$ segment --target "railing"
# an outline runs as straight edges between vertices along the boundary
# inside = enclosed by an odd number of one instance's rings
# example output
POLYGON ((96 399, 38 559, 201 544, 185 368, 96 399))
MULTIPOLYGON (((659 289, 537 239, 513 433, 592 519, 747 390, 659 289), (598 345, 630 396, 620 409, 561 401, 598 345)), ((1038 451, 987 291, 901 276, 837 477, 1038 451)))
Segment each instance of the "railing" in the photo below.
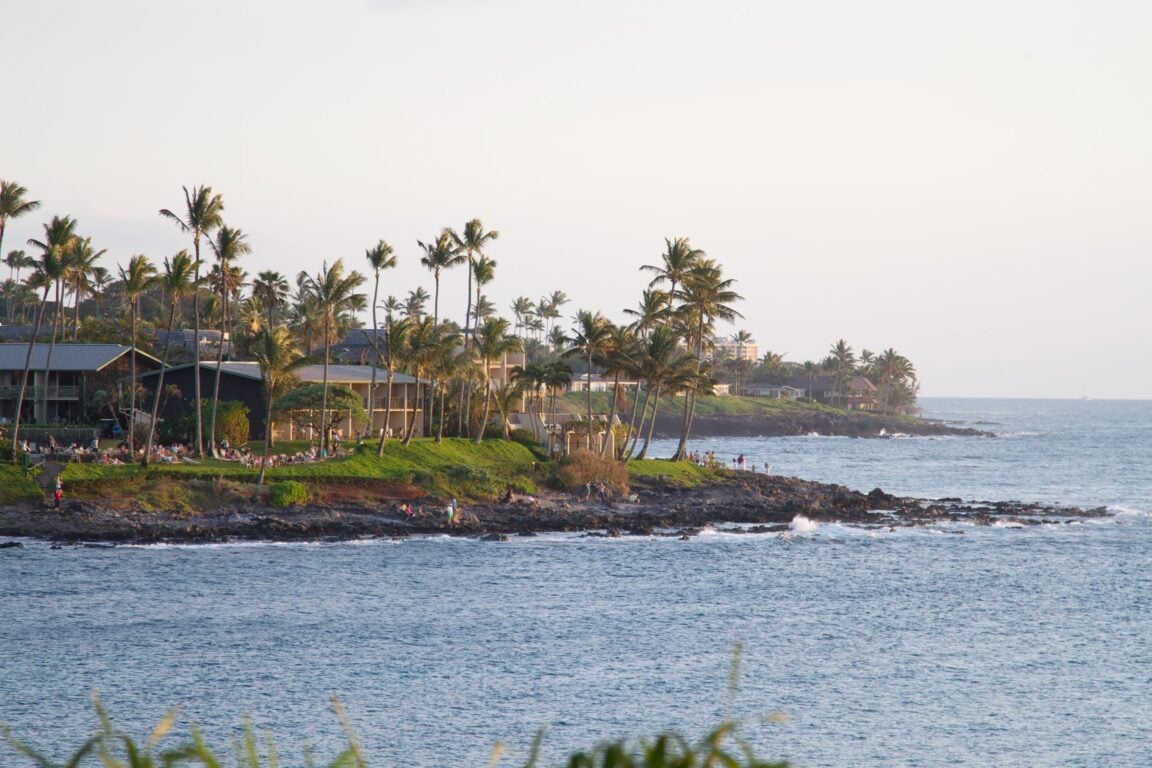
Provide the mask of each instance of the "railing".
MULTIPOLYGON (((45 398, 56 400, 74 400, 79 399, 81 387, 77 386, 57 386, 39 387, 30 385, 25 390, 25 400, 33 400, 45 398)), ((20 386, 5 385, 0 387, 0 398, 7 399, 19 398, 20 386)))

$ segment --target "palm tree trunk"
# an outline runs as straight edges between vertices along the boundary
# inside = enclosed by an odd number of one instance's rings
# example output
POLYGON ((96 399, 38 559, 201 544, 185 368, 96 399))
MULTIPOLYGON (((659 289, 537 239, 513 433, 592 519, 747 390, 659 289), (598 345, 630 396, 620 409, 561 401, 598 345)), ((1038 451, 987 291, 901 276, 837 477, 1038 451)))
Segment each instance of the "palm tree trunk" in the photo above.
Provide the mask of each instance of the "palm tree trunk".
POLYGON ((21 384, 18 395, 14 417, 14 424, 12 442, 12 459, 14 463, 17 459, 19 442, 18 438, 22 411, 28 380, 33 350, 42 322, 46 306, 50 286, 45 286, 44 293, 36 317, 33 332, 28 346, 21 384))
POLYGON ((392 399, 393 374, 391 365, 389 365, 386 379, 385 410, 385 415, 383 427, 380 435, 378 449, 378 456, 382 457, 384 453, 384 448, 389 428, 392 399))
MULTIPOLYGON (((197 286, 193 295, 194 321, 194 378, 195 418, 196 427, 195 432, 195 454, 199 458, 204 457, 203 436, 203 424, 201 403, 202 399, 200 336, 202 322, 199 291, 197 286)), ((195 284, 199 287, 200 275, 200 235, 198 231, 194 235, 195 272, 194 276, 195 284)))
MULTIPOLYGON (((377 356, 373 363, 373 367, 369 391, 368 413, 369 417, 369 430, 374 425, 375 395, 377 376, 377 369, 381 359, 379 348, 377 309, 379 278, 379 269, 375 273, 375 278, 372 305, 372 316, 373 328, 372 347, 377 356)), ((387 419, 385 419, 385 430, 387 425, 387 419)))
POLYGON ((264 446, 261 459, 260 470, 258 478, 258 485, 264 484, 267 463, 270 452, 272 429, 272 396, 271 387, 266 386, 266 404, 264 438, 264 446))
POLYGON ((56 342, 60 319, 60 304, 61 300, 60 281, 57 279, 55 283, 55 308, 53 320, 52 333, 48 350, 46 356, 44 374, 44 383, 41 400, 42 415, 47 419, 48 384, 50 377, 50 368, 56 342))
POLYGON ((620 373, 618 370, 614 377, 613 392, 613 396, 607 421, 605 437, 600 452, 601 456, 606 456, 613 432, 612 432, 617 406, 617 401, 619 397, 619 389, 620 373))
MULTIPOLYGON (((143 463, 144 468, 149 466, 160 402, 163 391, 164 379, 167 368, 171 343, 165 345, 161 368, 156 389, 154 396, 143 463)), ((175 303, 173 299, 167 329, 167 338, 170 339, 175 317, 175 303)))
POLYGON ((637 457, 638 461, 646 458, 651 440, 653 435, 656 422, 656 416, 659 408, 660 386, 658 385, 654 394, 655 404, 648 431, 642 448, 640 453, 637 457))
POLYGON ((421 411, 421 406, 425 398, 423 388, 420 384, 420 366, 414 366, 413 371, 416 381, 416 396, 411 414, 409 418, 409 423, 403 441, 403 445, 407 447, 411 442, 415 429, 417 413, 421 411))
MULTIPOLYGON (((483 415, 474 438, 474 443, 478 445, 482 442, 490 414, 490 408, 492 396, 490 379, 486 375, 485 380, 485 395, 483 411, 483 415)), ((484 360, 485 372, 487 372, 487 365, 488 361, 484 360)))
MULTIPOLYGON (((643 421, 637 426, 637 417, 640 411, 641 399, 638 382, 627 434, 625 448, 622 454, 622 458, 626 461, 631 457, 636 445, 639 431, 643 426, 643 421)), ((647 401, 650 389, 645 392, 643 400, 645 413, 647 408, 647 401)))
POLYGON ((224 265, 222 261, 221 265, 222 299, 222 313, 220 336, 218 345, 217 366, 215 375, 213 399, 210 420, 209 436, 210 446, 210 454, 215 458, 221 457, 217 448, 216 429, 216 423, 223 364, 226 332, 225 328, 228 315, 228 293, 226 289, 224 274, 224 265))
POLYGON ((133 302, 131 310, 131 332, 130 365, 131 370, 130 393, 129 435, 128 440, 130 456, 134 457, 134 445, 136 410, 136 387, 137 383, 136 372, 136 349, 135 345, 137 316, 137 303, 133 302))
POLYGON ((323 373, 323 382, 321 416, 320 422, 321 430, 321 444, 324 455, 327 455, 329 450, 329 432, 326 419, 327 414, 328 377, 330 352, 329 335, 329 327, 328 320, 325 318, 324 329, 324 341, 325 351, 323 373))
POLYGON ((587 442, 588 450, 592 451, 592 403, 591 380, 592 350, 590 346, 588 346, 586 358, 587 358, 586 383, 587 419, 587 442))

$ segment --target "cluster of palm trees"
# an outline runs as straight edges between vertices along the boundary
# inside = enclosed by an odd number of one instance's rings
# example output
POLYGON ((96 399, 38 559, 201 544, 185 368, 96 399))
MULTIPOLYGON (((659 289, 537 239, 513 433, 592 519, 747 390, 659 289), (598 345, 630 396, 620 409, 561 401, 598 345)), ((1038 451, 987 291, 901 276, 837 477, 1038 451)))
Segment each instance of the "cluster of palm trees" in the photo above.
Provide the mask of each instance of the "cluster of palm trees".
MULTIPOLYGON (((834 378, 836 391, 843 393, 849 380, 858 376, 868 379, 876 388, 874 409, 887 414, 914 412, 920 387, 915 367, 909 359, 891 347, 878 354, 864 348, 857 354, 852 346, 844 339, 839 339, 829 347, 827 355, 819 361, 807 360, 801 363, 787 361, 782 354, 766 350, 754 364, 748 365, 735 359, 720 362, 734 376, 744 375, 753 380, 773 384, 782 384, 794 380, 807 381, 809 391, 813 390, 812 383, 819 377, 830 376, 834 378)), ((732 340, 739 343, 735 335, 732 340)))
MULTIPOLYGON (((512 321, 500 317, 483 292, 496 276, 497 263, 486 252, 500 234, 472 218, 459 231, 446 227, 430 240, 417 242, 421 263, 432 276, 433 293, 417 287, 401 299, 389 294, 381 302, 383 275, 398 264, 395 250, 382 239, 364 251, 372 281, 371 299, 362 290, 369 278, 336 259, 313 274, 301 272, 292 283, 285 275, 269 269, 250 279, 242 264, 251 251, 246 233, 223 222, 224 200, 208 186, 183 187, 183 205, 159 212, 191 238, 191 248, 163 259, 159 268, 144 255, 132 256, 114 278, 96 263, 100 256, 70 217, 53 217, 41 238, 28 241, 36 256, 15 252, 5 259, 12 271, 3 289, 9 315, 31 316, 37 340, 49 305, 54 306, 51 341, 64 334, 93 341, 130 339, 134 347, 152 348, 155 329, 184 327, 191 318, 195 336, 188 361, 170 344, 156 347, 162 366, 147 421, 147 447, 151 448, 165 370, 179 362, 193 362, 200 371, 202 331, 216 330, 215 375, 210 394, 196 375, 194 447, 196 455, 216 454, 216 416, 223 363, 230 353, 259 362, 269 410, 311 354, 323 359, 324 375, 321 424, 325 424, 331 351, 367 309, 371 317, 370 362, 379 365, 386 425, 393 411, 392 390, 394 372, 406 372, 431 385, 420 387, 399 436, 407 443, 416 433, 467 436, 479 442, 493 410, 501 415, 507 437, 508 415, 524 397, 542 422, 546 398, 555 422, 555 401, 577 369, 589 374, 595 370, 613 380, 611 406, 605 423, 596 419, 589 385, 582 428, 587 448, 607 455, 614 445, 616 458, 646 457, 660 401, 677 394, 681 429, 676 458, 685 456, 698 395, 710 392, 717 373, 712 348, 716 324, 741 317, 732 306, 741 299, 720 264, 683 238, 667 239, 659 263, 640 267, 652 276, 636 308, 624 310, 629 322, 616 324, 597 311, 580 309, 566 327, 561 310, 569 299, 557 290, 534 302, 522 296, 511 304, 512 321), (440 278, 443 271, 461 266, 468 270, 467 291, 461 324, 442 317, 440 278), (527 358, 506 381, 494 382, 490 372, 506 355, 526 350, 527 358), (617 416, 627 424, 617 441, 606 436, 617 416), (642 383, 630 396, 620 384, 625 379, 642 383), (39 292, 34 305, 20 297, 24 290, 39 292), (106 318, 100 302, 120 313, 106 318), (31 278, 19 281, 20 270, 31 270, 31 278)), ((19 185, 5 182, 0 190, 0 245, 6 221, 39 208, 19 185)), ((138 394, 132 391, 126 410, 137 419, 138 394)), ((375 369, 369 411, 377 404, 375 369)), ((388 429, 380 431, 378 449, 382 454, 388 429)), ((892 368, 887 381, 900 380, 892 368)), ((271 430, 272 410, 264 421, 271 430)))

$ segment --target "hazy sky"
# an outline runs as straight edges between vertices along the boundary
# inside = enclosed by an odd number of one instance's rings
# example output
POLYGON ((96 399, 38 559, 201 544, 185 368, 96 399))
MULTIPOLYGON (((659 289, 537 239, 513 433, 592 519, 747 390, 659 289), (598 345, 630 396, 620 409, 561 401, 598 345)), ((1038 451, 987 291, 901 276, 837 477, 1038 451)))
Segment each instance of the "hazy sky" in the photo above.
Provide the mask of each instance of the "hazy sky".
MULTIPOLYGON (((1152 271, 1152 7, 1146 0, 980 0, 695 2, 467 0, 348 0, 323 2, 0 1, 5 76, 0 127, 0 177, 20 182, 44 208, 10 224, 3 250, 19 247, 53 214, 73 214, 112 268, 140 251, 158 262, 190 243, 157 209, 182 205, 181 185, 209 184, 224 196, 227 222, 248 232, 254 252, 241 263, 247 271, 315 272, 326 258, 366 271, 364 251, 382 237, 395 247, 401 267, 386 274, 382 295, 433 286, 415 244, 477 216, 502 235, 488 252, 499 264, 488 293, 505 314, 512 298, 566 291, 565 318, 586 307, 620 320, 648 282, 639 266, 658 263, 665 237, 685 236, 720 262, 745 298, 738 326, 790 360, 820 359, 841 336, 858 350, 894 347, 917 365, 926 395, 1152 398, 1149 300, 1152 271)), ((442 278, 441 314, 462 320, 466 273, 458 268, 442 278)))

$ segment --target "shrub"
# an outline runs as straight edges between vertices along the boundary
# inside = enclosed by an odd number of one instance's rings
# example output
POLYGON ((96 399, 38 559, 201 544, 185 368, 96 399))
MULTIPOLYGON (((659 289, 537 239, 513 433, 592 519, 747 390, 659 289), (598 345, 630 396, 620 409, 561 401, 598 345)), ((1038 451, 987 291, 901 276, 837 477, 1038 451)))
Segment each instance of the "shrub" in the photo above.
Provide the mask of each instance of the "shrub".
POLYGON ((603 481, 619 494, 628 494, 628 468, 615 460, 584 450, 578 450, 561 460, 555 474, 556 480, 563 488, 574 491, 590 483, 603 481))
POLYGON ((286 508, 291 506, 307 504, 309 496, 307 488, 304 484, 294 481, 283 481, 271 485, 271 504, 278 508, 286 508))

